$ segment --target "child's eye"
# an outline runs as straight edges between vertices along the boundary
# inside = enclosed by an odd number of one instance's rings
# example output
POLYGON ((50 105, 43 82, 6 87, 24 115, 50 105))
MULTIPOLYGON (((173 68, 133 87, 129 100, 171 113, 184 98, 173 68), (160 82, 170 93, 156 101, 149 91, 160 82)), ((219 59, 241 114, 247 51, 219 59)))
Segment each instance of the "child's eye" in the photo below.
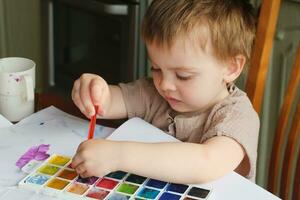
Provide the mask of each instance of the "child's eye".
POLYGON ((185 81, 186 80, 190 80, 191 78, 191 76, 183 76, 176 74, 177 79, 185 81))

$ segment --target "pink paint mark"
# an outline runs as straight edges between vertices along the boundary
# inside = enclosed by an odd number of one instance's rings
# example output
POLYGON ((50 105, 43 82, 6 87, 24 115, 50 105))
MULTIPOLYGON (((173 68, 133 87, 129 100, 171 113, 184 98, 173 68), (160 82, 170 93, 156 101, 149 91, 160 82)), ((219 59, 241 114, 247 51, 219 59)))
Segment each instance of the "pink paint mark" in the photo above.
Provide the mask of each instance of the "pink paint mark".
POLYGON ((17 75, 13 74, 9 74, 9 76, 17 82, 19 82, 21 79, 21 77, 17 75))
POLYGON ((42 144, 38 146, 34 146, 30 148, 27 152, 20 157, 16 163, 16 166, 20 168, 20 169, 24 166, 30 161, 34 159, 35 160, 41 161, 47 159, 49 156, 50 155, 46 153, 49 149, 50 145, 42 144))

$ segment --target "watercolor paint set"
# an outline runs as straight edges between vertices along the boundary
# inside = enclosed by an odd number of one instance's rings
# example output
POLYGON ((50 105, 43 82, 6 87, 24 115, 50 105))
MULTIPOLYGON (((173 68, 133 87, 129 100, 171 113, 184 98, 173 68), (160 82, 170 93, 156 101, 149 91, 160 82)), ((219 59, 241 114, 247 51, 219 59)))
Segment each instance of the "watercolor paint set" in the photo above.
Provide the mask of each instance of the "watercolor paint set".
POLYGON ((82 178, 70 167, 71 157, 55 154, 40 164, 27 163, 28 165, 24 166, 27 170, 31 168, 31 173, 19 182, 19 187, 33 189, 47 195, 55 196, 62 199, 103 200, 140 200, 144 199, 163 200, 195 200, 212 199, 212 190, 202 188, 192 185, 188 185, 169 183, 120 171, 113 172, 103 177, 96 177, 82 178))

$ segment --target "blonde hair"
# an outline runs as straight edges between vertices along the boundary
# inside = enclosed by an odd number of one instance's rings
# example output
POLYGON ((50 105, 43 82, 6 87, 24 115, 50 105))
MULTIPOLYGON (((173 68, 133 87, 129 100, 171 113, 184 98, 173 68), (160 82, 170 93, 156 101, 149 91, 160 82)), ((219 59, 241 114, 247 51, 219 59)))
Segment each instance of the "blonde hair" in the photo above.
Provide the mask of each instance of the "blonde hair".
POLYGON ((222 61, 226 60, 240 54, 244 55, 246 58, 246 65, 251 57, 251 50, 254 42, 256 25, 256 20, 254 15, 252 6, 244 0, 153 0, 144 17, 142 25, 142 37, 146 43, 150 43, 155 42, 159 45, 166 45, 170 48, 176 39, 181 36, 184 36, 192 33, 194 38, 201 42, 199 44, 202 50, 209 38, 213 48, 213 53, 216 58, 222 61), (207 34, 205 34, 205 27, 210 32, 210 39, 207 34))

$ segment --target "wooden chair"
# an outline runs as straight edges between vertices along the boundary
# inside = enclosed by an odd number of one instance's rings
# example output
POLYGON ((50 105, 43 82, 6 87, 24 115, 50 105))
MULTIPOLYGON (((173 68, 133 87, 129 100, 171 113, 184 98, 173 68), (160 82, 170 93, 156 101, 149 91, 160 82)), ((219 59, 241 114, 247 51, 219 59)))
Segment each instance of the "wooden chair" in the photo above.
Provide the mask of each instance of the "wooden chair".
POLYGON ((295 200, 300 199, 300 180, 299 178, 295 178, 298 177, 300 177, 300 156, 298 156, 298 158, 296 168, 296 173, 294 182, 293 196, 295 200))
POLYGON ((246 91, 256 111, 260 113, 263 96, 265 85, 266 76, 268 71, 271 49, 272 51, 273 40, 275 32, 280 6, 280 0, 263 0, 260 12, 257 29, 256 35, 256 39, 252 53, 252 58, 250 62, 250 66, 247 79, 246 86, 246 91))
MULTIPOLYGON (((300 179, 300 177, 294 176, 293 168, 294 164, 299 158, 299 152, 297 152, 297 145, 299 145, 300 137, 300 101, 296 102, 297 93, 299 87, 300 79, 300 44, 296 56, 296 60, 293 66, 283 103, 279 117, 276 130, 271 158, 269 176, 269 189, 273 192, 277 193, 277 187, 280 180, 280 185, 279 196, 284 199, 288 199, 291 189, 292 185, 291 180, 295 177, 294 194, 295 196, 297 192, 299 193, 300 186, 298 181, 298 187, 297 189, 296 179, 300 179), (292 111, 293 105, 296 105, 296 112, 292 118, 292 111), (288 131, 288 125, 289 119, 292 119, 290 131, 288 131), (280 169, 282 167, 281 178, 281 182, 279 177, 280 169), (281 164, 282 157, 284 162, 281 164)), ((298 166, 298 171, 300 166, 298 166)))
MULTIPOLYGON (((299 45, 294 66, 293 67, 281 110, 280 115, 278 119, 276 131, 272 148, 270 165, 269 169, 268 190, 284 199, 288 199, 290 191, 293 191, 292 198, 295 199, 300 199, 300 163, 299 152, 297 152, 297 146, 300 140, 300 103, 296 101, 297 91, 299 94, 300 66, 300 45, 299 45), (296 112, 292 121, 292 125, 290 131, 288 131, 288 122, 291 118, 293 105, 297 105, 296 112), (293 167, 297 161, 296 170, 293 172, 293 167), (294 183, 292 184, 292 179, 294 176, 294 183), (277 189, 280 183, 280 190, 277 189), (280 171, 282 163, 282 173, 280 171), (293 189, 291 189, 293 184, 293 189)), ((265 85, 266 75, 267 75, 269 63, 278 15, 280 7, 280 0, 263 0, 258 23, 256 39, 252 55, 251 65, 248 75, 246 86, 246 91, 256 110, 259 114, 261 108, 265 85)))

